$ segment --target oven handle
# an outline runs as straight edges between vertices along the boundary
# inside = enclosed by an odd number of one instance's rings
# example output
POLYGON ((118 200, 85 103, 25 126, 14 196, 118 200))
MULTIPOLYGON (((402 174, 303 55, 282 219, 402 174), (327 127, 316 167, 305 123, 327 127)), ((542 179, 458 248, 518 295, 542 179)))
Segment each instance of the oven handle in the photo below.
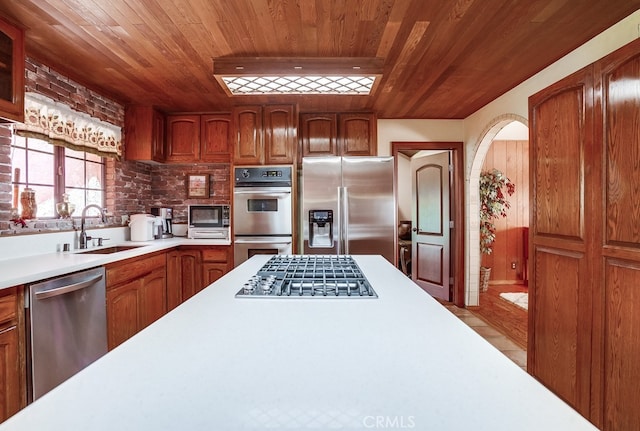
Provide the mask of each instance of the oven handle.
POLYGON ((292 191, 284 191, 278 192, 270 191, 250 190, 252 191, 244 190, 236 190, 235 189, 234 194, 240 195, 238 194, 250 194, 254 195, 258 194, 262 196, 277 196, 290 195, 292 191))
POLYGON ((271 239, 242 239, 236 238, 233 243, 242 244, 291 244, 293 240, 280 240, 282 241, 271 239))

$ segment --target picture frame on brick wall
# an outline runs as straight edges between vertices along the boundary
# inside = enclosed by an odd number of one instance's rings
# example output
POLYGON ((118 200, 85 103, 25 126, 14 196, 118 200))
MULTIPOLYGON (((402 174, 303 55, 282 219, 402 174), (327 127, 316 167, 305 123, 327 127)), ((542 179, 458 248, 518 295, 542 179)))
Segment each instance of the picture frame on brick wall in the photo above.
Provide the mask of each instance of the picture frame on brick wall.
POLYGON ((188 174, 186 184, 187 182, 187 198, 209 198, 209 174, 188 174))

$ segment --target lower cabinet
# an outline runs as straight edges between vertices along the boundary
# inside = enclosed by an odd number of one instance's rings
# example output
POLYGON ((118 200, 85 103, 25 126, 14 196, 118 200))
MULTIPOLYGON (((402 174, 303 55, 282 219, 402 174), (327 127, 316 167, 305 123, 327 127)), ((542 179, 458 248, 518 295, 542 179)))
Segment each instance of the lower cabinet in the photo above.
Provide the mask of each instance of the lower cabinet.
POLYGON ((122 343, 150 324, 164 315, 167 311, 166 256, 165 253, 153 255, 106 265, 108 345, 110 350, 122 343))
POLYGON ((26 387, 25 344, 23 294, 23 286, 19 286, 0 290, 0 422, 5 420, 26 406, 26 387))
POLYGON ((231 270, 233 266, 230 246, 182 246, 167 253, 167 290, 168 310, 171 310, 199 292, 231 270))
POLYGON ((214 247, 202 248, 202 264, 203 288, 211 284, 233 269, 233 263, 231 250, 231 246, 218 246, 214 247))
POLYGON ((202 287, 202 278, 199 269, 201 265, 201 253, 198 248, 180 247, 167 253, 167 290, 168 310, 172 310, 185 301, 197 293, 202 287))

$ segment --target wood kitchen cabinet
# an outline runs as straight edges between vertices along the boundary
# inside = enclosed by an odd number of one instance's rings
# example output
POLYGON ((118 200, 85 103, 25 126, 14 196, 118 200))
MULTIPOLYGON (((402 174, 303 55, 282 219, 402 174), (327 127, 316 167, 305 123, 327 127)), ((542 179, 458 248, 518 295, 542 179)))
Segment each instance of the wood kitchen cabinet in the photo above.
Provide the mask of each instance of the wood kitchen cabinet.
POLYGON ((110 350, 122 343, 150 324, 164 315, 167 311, 166 253, 159 253, 154 255, 130 259, 107 265, 106 270, 108 346, 110 350))
POLYGON ((226 163, 230 162, 230 133, 231 115, 226 113, 213 113, 209 114, 191 114, 167 115, 166 162, 186 163, 197 162, 226 163))
POLYGON ((202 249, 202 266, 203 288, 211 284, 233 269, 233 258, 231 246, 209 246, 202 249))
POLYGON ((377 154, 377 125, 375 113, 302 113, 300 117, 300 131, 301 157, 324 156, 371 156, 377 154))
POLYGON ((231 158, 230 144, 231 140, 231 115, 227 113, 219 113, 215 114, 206 114, 201 116, 200 157, 201 162, 220 163, 229 163, 231 158))
POLYGON ((339 155, 346 156, 371 156, 377 154, 377 123, 375 114, 371 113, 345 113, 338 115, 338 147, 339 155))
POLYGON ((17 412, 26 405, 26 394, 25 335, 23 291, 22 285, 0 290, 0 423, 17 412))
POLYGON ((196 294, 231 270, 233 266, 231 246, 181 246, 167 254, 167 290, 168 310, 171 310, 196 294))
POLYGON ((297 137, 297 111, 295 105, 248 105, 234 107, 232 111, 234 150, 234 163, 240 165, 285 164, 292 164, 295 160, 297 137))
POLYGON ((640 326, 640 235, 637 228, 640 222, 637 209, 639 177, 637 149, 640 145, 640 89, 637 84, 640 79, 640 40, 636 40, 534 95, 529 98, 531 189, 529 313, 528 371, 597 426, 606 431, 637 429, 640 419, 639 401, 640 367, 637 359, 640 354, 640 339, 637 333, 640 326))
POLYGON ((125 108, 125 156, 126 160, 135 161, 144 161, 165 162, 165 115, 150 106, 130 105, 125 108))
POLYGON ((198 248, 180 247, 167 253, 167 306, 169 311, 173 309, 197 293, 202 288, 201 265, 201 253, 198 248))
POLYGON ((24 30, 0 18, 0 123, 4 120, 24 122, 25 64, 24 30))
POLYGON ((195 161, 200 159, 200 115, 194 114, 185 114, 183 115, 168 115, 166 121, 167 134, 166 141, 166 161, 182 163, 195 161))
POLYGON ((300 115, 300 139, 302 147, 301 154, 302 157, 315 156, 326 156, 337 155, 339 152, 337 146, 338 139, 337 136, 337 114, 333 113, 309 113, 300 115))

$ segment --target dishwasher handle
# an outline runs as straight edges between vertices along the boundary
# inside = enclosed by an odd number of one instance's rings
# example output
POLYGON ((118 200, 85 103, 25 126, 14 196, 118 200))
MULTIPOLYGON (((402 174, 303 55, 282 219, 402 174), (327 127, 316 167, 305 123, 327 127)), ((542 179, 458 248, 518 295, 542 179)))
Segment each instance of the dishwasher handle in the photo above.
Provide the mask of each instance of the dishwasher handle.
POLYGON ((102 273, 87 280, 61 287, 43 291, 35 293, 35 299, 41 300, 61 295, 68 293, 86 288, 94 284, 103 278, 102 273))

